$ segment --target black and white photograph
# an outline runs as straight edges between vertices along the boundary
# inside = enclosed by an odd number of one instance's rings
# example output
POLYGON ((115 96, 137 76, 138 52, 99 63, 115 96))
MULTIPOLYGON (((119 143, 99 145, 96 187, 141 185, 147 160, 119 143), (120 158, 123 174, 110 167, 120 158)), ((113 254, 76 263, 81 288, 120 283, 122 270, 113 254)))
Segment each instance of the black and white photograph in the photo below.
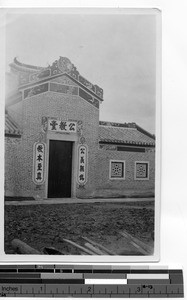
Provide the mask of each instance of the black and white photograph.
POLYGON ((91 260, 92 256, 101 261, 106 257, 109 261, 119 257, 123 261, 158 260, 159 238, 159 216, 160 188, 159 184, 160 168, 160 65, 160 22, 161 12, 156 9, 72 9, 17 9, 7 9, 5 21, 5 118, 4 147, 5 151, 4 164, 4 251, 6 255, 43 255, 47 257, 51 255, 60 256, 62 261, 68 256, 69 261, 73 256, 81 255, 82 259, 91 260))

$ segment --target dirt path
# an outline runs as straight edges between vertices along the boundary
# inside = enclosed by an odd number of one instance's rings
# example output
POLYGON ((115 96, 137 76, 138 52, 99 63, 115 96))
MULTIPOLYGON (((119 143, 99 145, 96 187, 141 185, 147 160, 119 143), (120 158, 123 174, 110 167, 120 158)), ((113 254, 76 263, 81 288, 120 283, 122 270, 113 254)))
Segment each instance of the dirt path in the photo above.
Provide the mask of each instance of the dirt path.
POLYGON ((50 247, 52 246, 60 250, 63 245, 60 239, 65 238, 80 243, 81 236, 85 236, 107 247, 112 250, 117 250, 125 248, 132 252, 131 248, 124 244, 123 239, 118 232, 125 230, 134 236, 149 244, 153 244, 154 228, 154 208, 150 209, 145 207, 140 208, 128 207, 119 203, 90 203, 84 204, 64 204, 29 206, 5 206, 5 252, 8 253, 11 248, 10 244, 13 239, 17 238, 27 243, 40 251, 46 246, 50 247))

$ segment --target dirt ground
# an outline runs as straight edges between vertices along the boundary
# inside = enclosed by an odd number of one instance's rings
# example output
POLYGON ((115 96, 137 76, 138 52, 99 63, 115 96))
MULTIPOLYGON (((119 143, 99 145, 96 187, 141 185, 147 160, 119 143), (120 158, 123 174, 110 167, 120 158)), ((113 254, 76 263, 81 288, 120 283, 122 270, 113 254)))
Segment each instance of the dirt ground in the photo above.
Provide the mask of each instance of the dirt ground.
POLYGON ((114 250, 118 253, 123 250, 124 255, 130 255, 137 254, 131 246, 126 243, 119 233, 124 230, 149 245, 153 246, 154 230, 154 206, 153 202, 145 202, 140 203, 136 202, 129 205, 122 203, 93 203, 41 205, 17 206, 5 206, 5 253, 10 254, 12 249, 11 241, 16 238, 22 240, 32 247, 40 251, 45 247, 54 247, 59 250, 65 250, 69 254, 78 254, 74 248, 69 253, 62 240, 64 238, 71 240, 81 245, 82 241, 81 236, 86 237, 105 246, 109 249, 114 250))

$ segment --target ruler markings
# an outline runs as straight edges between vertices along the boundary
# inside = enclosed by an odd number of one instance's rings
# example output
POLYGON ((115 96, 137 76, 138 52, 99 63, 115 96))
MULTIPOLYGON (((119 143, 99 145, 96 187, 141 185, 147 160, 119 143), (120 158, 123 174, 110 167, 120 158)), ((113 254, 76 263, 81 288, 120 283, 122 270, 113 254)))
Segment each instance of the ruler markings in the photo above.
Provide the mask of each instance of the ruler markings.
POLYGON ((130 274, 130 270, 116 269, 118 270, 112 270, 112 275, 114 272, 114 274, 118 273, 116 274, 130 274))
POLYGON ((127 274, 127 279, 169 279, 169 274, 127 274))
POLYGON ((6 273, 4 272, 9 273, 17 273, 17 269, 0 269, 0 273, 6 273))
POLYGON ((72 273, 72 270, 70 269, 57 269, 56 268, 55 273, 72 273))
POLYGON ((125 274, 110 274, 109 276, 108 272, 105 276, 105 274, 84 274, 84 279, 127 279, 127 275, 125 274))
POLYGON ((170 269, 169 272, 169 274, 173 274, 171 273, 178 274, 182 274, 182 270, 178 269, 170 269))
POLYGON ((170 284, 170 280, 168 279, 144 279, 146 280, 140 279, 127 279, 127 284, 140 284, 144 285, 155 284, 170 284))
POLYGON ((77 271, 75 268, 74 273, 92 273, 92 270, 86 269, 79 269, 81 270, 77 269, 77 271))
POLYGON ((164 270, 152 269, 148 269, 144 270, 129 270, 130 272, 128 273, 133 274, 158 274, 156 273, 161 274, 168 274, 168 270, 164 270))
POLYGON ((25 269, 46 269, 44 268, 51 269, 83 269, 102 270, 115 270, 120 269, 127 270, 131 270, 131 272, 141 272, 145 272, 154 270, 158 270, 161 273, 166 271, 169 272, 180 272, 181 274, 182 270, 180 269, 168 269, 167 267, 151 266, 132 266, 134 267, 129 266, 109 265, 111 266, 105 265, 77 265, 57 264, 58 265, 46 264, 41 265, 25 264, 19 265, 13 264, 3 264, 5 265, 0 265, 0 269, 18 269, 16 268, 25 269))
POLYGON ((17 283, 17 284, 22 283, 22 284, 26 283, 30 283, 32 284, 36 283, 41 284, 42 282, 42 280, 38 278, 39 279, 31 278, 33 279, 29 278, 3 278, 5 279, 1 278, 0 279, 0 284, 5 283, 5 284, 8 283, 12 284, 17 283))
POLYGON ((74 269, 74 265, 62 265, 58 264, 54 266, 56 267, 54 268, 61 269, 72 269, 70 270, 74 269))
POLYGON ((18 269, 18 273, 54 273, 54 270, 52 269, 28 269, 24 268, 26 269, 18 269))
POLYGON ((172 292, 170 291, 176 292, 174 293, 178 293, 179 290, 179 293, 183 293, 183 285, 171 284, 169 285, 167 285, 167 292, 170 293, 172 292))
MULTIPOLYGON (((53 269, 54 270, 55 269, 55 265, 51 264, 53 265, 41 265, 41 268, 42 266, 45 270, 45 268, 49 269, 53 269)), ((37 269, 37 264, 36 267, 37 269)))
POLYGON ((112 270, 106 269, 108 270, 100 269, 93 269, 93 273, 106 273, 104 274, 108 273, 111 274, 112 272, 112 270))
POLYGON ((42 273, 41 275, 41 279, 57 279, 55 280, 62 279, 83 279, 83 274, 79 273, 74 274, 73 272, 72 274, 66 273, 53 273, 45 274, 47 273, 42 273))
MULTIPOLYGON (((37 272, 36 269, 30 269, 32 268, 28 269, 30 268, 19 269, 21 268, 17 269, 18 273, 26 273, 24 272, 29 273, 36 273, 37 272)), ((42 270, 41 269, 41 271, 42 271, 42 270)))
POLYGON ((3 278, 40 278, 41 276, 40 274, 36 274, 30 273, 32 274, 26 273, 26 274, 10 273, 0 273, 0 279, 3 278))
POLYGON ((20 269, 26 269, 30 268, 31 269, 35 269, 36 267, 36 265, 30 264, 26 265, 28 264, 23 264, 21 265, 14 265, 15 268, 20 269))
POLYGON ((173 283, 180 284, 182 282, 183 284, 183 279, 182 275, 176 275, 172 274, 171 276, 170 274, 170 278, 172 285, 173 283))
POLYGON ((89 269, 93 267, 92 265, 75 265, 73 266, 74 270, 79 269, 89 269))
POLYGON ((58 283, 63 284, 83 284, 85 283, 84 279, 70 279, 72 278, 66 279, 43 279, 37 278, 39 279, 31 278, 3 278, 5 279, 0 279, 0 284, 5 283, 18 283, 22 284, 26 283, 33 284, 55 284, 58 280, 58 283))
POLYGON ((24 265, 24 269, 21 265, 8 265, 8 268, 4 265, 0 270, 0 297, 8 296, 21 297, 25 295, 28 297, 46 297, 50 294, 50 297, 79 297, 115 297, 119 298, 144 297, 183 297, 183 274, 181 269, 174 269, 170 270, 165 268, 164 269, 150 268, 146 267, 145 270, 141 267, 132 268, 121 266, 119 268, 111 267, 97 266, 85 266, 57 265, 42 265, 24 265), (117 284, 122 282, 124 284, 117 284))
POLYGON ((4 266, 1 268, 0 266, 0 272, 29 272, 27 271, 34 272, 53 272, 51 273, 61 270, 61 271, 72 272, 83 272, 83 269, 85 272, 100 273, 111 273, 116 272, 129 273, 133 274, 134 273, 138 274, 144 273, 142 274, 149 273, 160 273, 158 274, 167 273, 173 273, 178 274, 176 273, 182 274, 182 270, 176 269, 169 270, 165 269, 164 270, 156 269, 131 269, 126 267, 124 268, 119 268, 113 269, 115 268, 109 268, 105 269, 100 267, 101 268, 95 268, 83 266, 80 267, 76 266, 75 267, 62 265, 61 268, 58 264, 58 266, 48 265, 39 266, 35 267, 30 265, 23 265, 23 269, 20 265, 18 266, 9 265, 7 268, 4 266))
POLYGON ((111 267, 110 266, 102 265, 90 265, 90 267, 94 270, 102 270, 111 269, 111 267))
POLYGON ((90 279, 85 279, 85 284, 88 284, 93 285, 91 284, 97 285, 101 285, 99 284, 104 285, 102 284, 106 285, 117 284, 115 285, 123 284, 127 284, 127 280, 125 279, 106 279, 108 278, 98 279, 92 278, 90 279))

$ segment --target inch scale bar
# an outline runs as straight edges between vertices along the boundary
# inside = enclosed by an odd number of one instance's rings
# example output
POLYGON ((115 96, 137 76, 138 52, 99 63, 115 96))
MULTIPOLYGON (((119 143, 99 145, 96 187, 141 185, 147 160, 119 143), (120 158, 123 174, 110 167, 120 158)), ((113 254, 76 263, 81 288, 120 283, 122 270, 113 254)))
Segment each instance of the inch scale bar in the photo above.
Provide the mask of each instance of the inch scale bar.
POLYGON ((155 268, 147 267, 112 266, 64 265, 26 265, 0 265, 0 296, 3 297, 101 297, 127 298, 138 297, 148 297, 152 298, 169 297, 184 297, 183 280, 183 273, 181 269, 155 268))

